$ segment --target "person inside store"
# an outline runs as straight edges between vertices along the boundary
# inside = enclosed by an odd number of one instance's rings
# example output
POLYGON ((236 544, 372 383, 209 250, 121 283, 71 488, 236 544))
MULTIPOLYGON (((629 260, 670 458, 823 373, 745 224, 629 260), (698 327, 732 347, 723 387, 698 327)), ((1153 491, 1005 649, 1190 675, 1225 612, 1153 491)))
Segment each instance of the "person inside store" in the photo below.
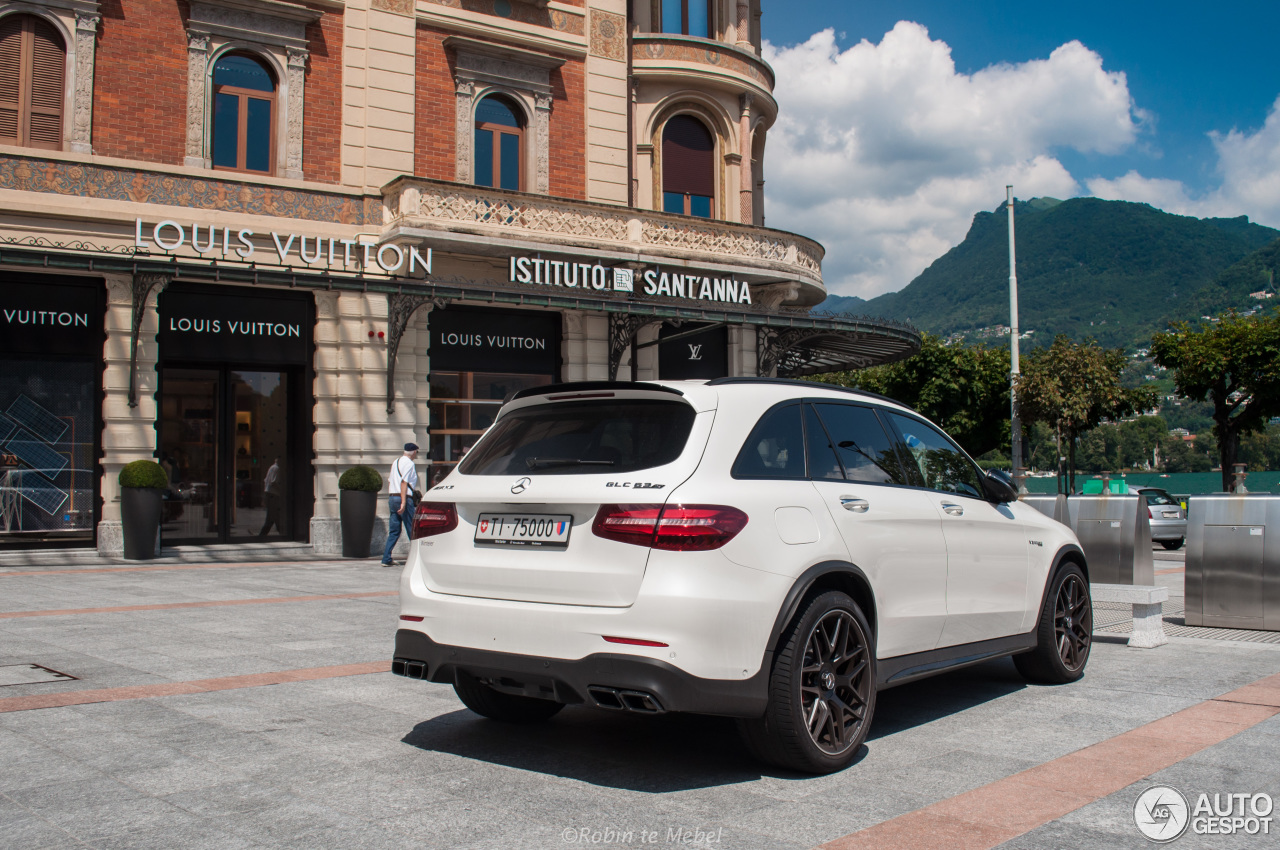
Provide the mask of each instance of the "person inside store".
POLYGON ((392 464, 389 479, 389 502, 390 512, 387 538, 382 561, 383 566, 390 567, 397 566, 392 559, 392 552, 400 537, 402 524, 406 526, 412 522, 417 501, 421 496, 417 489, 419 481, 416 465, 419 447, 410 441, 404 445, 404 454, 392 464))
POLYGON ((260 537, 266 537, 273 525, 282 536, 284 532, 280 517, 280 513, 282 482, 280 471, 280 458, 276 457, 266 473, 264 480, 264 498, 266 509, 266 518, 263 526, 259 534, 260 537))

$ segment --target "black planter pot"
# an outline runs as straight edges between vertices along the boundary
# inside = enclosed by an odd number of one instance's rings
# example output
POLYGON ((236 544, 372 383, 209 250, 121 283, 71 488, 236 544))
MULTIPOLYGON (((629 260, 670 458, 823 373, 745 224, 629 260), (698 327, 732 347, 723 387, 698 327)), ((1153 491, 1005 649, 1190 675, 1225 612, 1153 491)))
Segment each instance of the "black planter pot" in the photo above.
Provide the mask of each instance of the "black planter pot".
POLYGON ((163 490, 156 488, 123 487, 121 491, 121 499, 124 551, 124 558, 131 560, 151 559, 159 555, 157 541, 163 506, 163 490))
POLYGON ((340 490, 340 514, 342 534, 342 556, 352 558, 368 558, 370 554, 372 534, 379 493, 370 491, 340 490))

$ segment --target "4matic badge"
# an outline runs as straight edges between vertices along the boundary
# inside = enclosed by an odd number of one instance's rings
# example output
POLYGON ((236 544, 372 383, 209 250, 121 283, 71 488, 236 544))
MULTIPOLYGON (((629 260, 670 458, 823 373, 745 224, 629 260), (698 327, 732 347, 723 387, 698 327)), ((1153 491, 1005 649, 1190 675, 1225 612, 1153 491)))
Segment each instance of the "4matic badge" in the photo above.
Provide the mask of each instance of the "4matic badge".
POLYGON ((665 489, 665 484, 646 482, 608 482, 604 485, 608 488, 618 487, 622 488, 641 489, 665 489))

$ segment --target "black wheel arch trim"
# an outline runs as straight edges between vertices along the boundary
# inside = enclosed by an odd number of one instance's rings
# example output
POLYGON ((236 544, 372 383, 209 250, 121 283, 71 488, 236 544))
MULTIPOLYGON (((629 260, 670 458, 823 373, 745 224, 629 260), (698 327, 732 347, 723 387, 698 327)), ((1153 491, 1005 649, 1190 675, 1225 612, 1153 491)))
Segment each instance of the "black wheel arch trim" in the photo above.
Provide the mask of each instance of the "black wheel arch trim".
POLYGON ((1045 606, 1050 586, 1062 568, 1063 564, 1068 558, 1080 568, 1085 577, 1086 585, 1089 584, 1089 573, 1086 558, 1082 549, 1078 545, 1069 543, 1061 546, 1055 555, 1047 574, 1042 592, 1040 605, 1037 609, 1037 618, 1045 606))
POLYGON ((778 643, 783 632, 798 613, 801 603, 818 580, 829 575, 841 575, 851 577, 865 586, 870 602, 870 609, 862 612, 871 628, 871 641, 874 649, 878 625, 874 594, 871 583, 863 571, 851 563, 840 561, 824 561, 810 567, 796 579, 783 601, 774 623, 766 649, 766 660, 776 652, 778 643))

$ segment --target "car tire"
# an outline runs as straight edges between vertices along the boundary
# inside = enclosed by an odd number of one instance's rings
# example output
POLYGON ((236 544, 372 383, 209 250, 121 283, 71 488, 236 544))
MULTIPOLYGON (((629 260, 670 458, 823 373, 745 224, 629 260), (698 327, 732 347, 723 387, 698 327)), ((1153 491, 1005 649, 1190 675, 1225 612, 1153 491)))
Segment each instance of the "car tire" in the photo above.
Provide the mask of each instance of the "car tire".
POLYGON ((769 697, 764 717, 739 721, 739 728, 749 750, 760 760, 786 769, 815 774, 828 774, 845 768, 853 761, 865 740, 872 720, 876 696, 876 668, 871 628, 857 604, 845 593, 829 591, 809 597, 780 638, 769 681, 769 697))
POLYGON ((1176 540, 1165 540, 1159 541, 1166 550, 1176 550, 1181 548, 1184 544, 1186 538, 1179 538, 1176 540))
POLYGON ((1019 673, 1029 681, 1046 684, 1062 684, 1079 680, 1083 676, 1091 648, 1093 621, 1089 586, 1081 569, 1073 563, 1065 563, 1054 576, 1046 594, 1037 629, 1037 647, 1031 651, 1014 656, 1013 660, 1019 673))
POLYGON ((554 701, 499 692, 471 675, 457 674, 454 684, 455 692, 466 707, 484 717, 502 722, 523 724, 547 721, 563 708, 563 704, 554 701))

